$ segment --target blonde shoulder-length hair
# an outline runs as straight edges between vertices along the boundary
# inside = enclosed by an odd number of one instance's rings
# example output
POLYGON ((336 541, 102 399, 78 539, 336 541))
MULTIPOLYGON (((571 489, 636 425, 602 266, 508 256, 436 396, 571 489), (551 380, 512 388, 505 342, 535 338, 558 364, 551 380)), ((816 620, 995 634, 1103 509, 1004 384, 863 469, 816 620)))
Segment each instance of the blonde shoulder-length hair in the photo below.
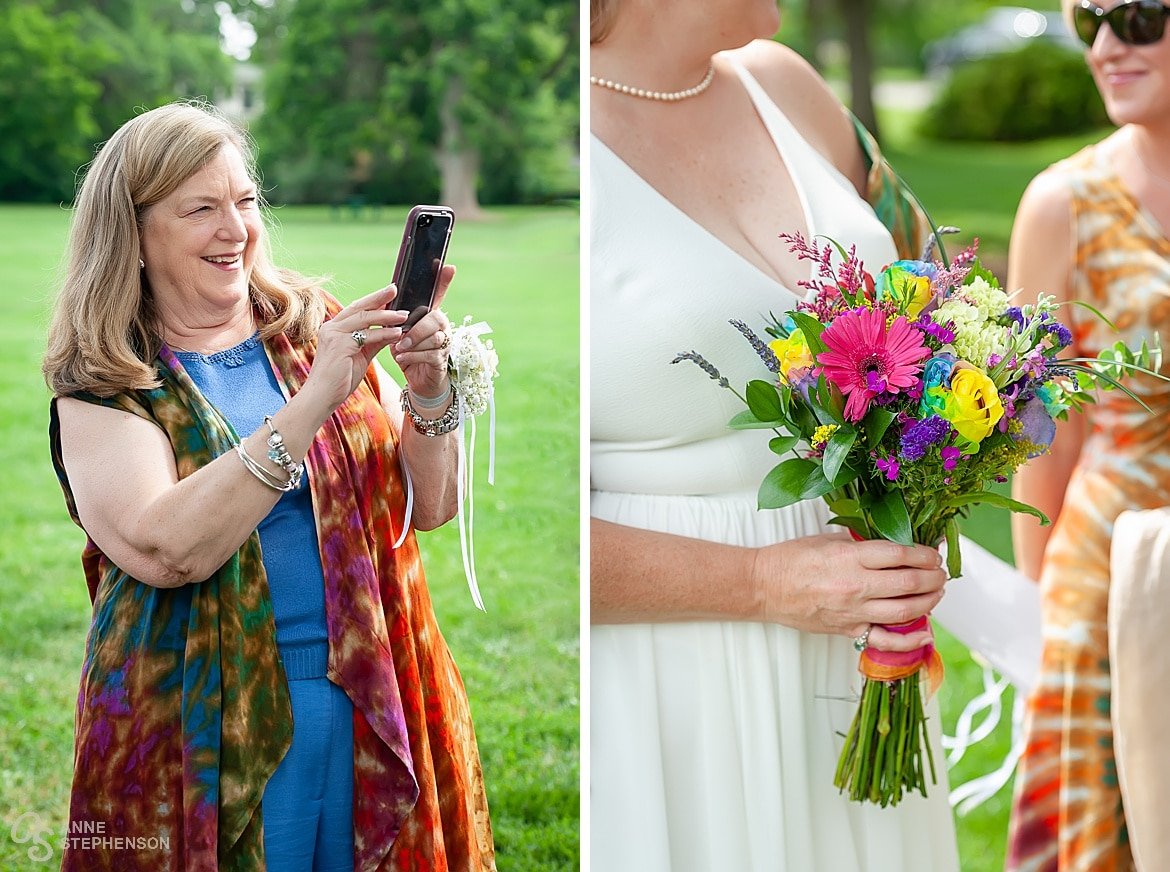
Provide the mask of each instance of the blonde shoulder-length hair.
MULTIPOLYGON (((72 217, 63 281, 53 309, 42 370, 49 388, 59 397, 85 391, 105 398, 124 391, 156 388, 161 383, 153 363, 162 345, 162 333, 148 283, 139 265, 140 235, 150 209, 206 165, 227 143, 238 148, 253 179, 257 181, 253 150, 246 135, 207 103, 184 102, 169 104, 138 115, 120 127, 98 152, 82 181, 72 217)), ((263 339, 284 332, 295 342, 314 339, 326 311, 318 280, 273 265, 266 232, 255 249, 249 289, 263 339)))

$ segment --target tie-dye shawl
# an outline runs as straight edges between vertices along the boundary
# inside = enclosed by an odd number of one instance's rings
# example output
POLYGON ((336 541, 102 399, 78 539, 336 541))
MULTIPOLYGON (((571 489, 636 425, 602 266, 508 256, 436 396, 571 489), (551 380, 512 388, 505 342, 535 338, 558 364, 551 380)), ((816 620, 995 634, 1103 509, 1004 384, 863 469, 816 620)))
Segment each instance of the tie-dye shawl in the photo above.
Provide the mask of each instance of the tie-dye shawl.
MULTIPOLYGON (((261 800, 265 785, 290 745, 293 726, 287 684, 275 640, 275 623, 257 533, 253 533, 234 556, 206 581, 173 589, 159 589, 131 579, 87 540, 82 560, 93 606, 76 714, 75 767, 69 816, 71 832, 101 833, 86 844, 67 839, 62 869, 167 872, 183 870, 263 870, 261 800)), ((329 644, 328 677, 344 689, 354 704, 355 870, 494 869, 492 839, 480 764, 464 687, 434 618, 413 532, 397 550, 392 548, 404 515, 405 494, 397 456, 398 437, 382 407, 374 368, 319 432, 306 457, 324 573, 329 644)), ((162 387, 103 398, 81 397, 149 419, 165 431, 173 447, 180 480, 233 448, 237 440, 229 423, 205 400, 173 354, 165 346, 157 361, 162 387)), ((294 346, 281 334, 265 344, 285 394, 294 395, 308 375, 315 348, 294 346)), ((79 521, 60 454, 59 426, 54 405, 50 429, 53 459, 72 519, 79 521)))

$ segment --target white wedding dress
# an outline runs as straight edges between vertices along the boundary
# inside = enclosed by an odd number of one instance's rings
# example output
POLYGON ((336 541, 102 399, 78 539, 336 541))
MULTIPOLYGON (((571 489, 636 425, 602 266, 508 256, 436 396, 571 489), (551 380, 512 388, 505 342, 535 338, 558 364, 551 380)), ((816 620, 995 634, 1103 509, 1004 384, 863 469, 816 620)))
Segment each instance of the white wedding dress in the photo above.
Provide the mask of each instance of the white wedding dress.
MULTIPOLYGON (((598 872, 955 872, 958 864, 943 753, 939 750, 937 704, 929 706, 937 780, 927 800, 916 796, 891 809, 850 803, 832 785, 836 761, 860 691, 856 654, 845 637, 807 634, 782 626, 740 621, 593 626, 591 636, 590 867, 598 872)), ((791 309, 798 299, 666 200, 594 136, 592 143, 591 362, 591 515, 618 524, 743 546, 757 546, 825 531, 826 512, 820 500, 781 510, 757 511, 755 489, 777 459, 767 448, 770 431, 729 431, 725 424, 743 405, 691 363, 669 364, 678 352, 696 350, 717 366, 738 391, 765 371, 751 348, 727 320, 738 317, 762 331, 763 316, 791 309)), ((798 188, 809 232, 856 245, 868 268, 875 272, 896 257, 890 237, 847 180, 805 142, 745 69, 738 71, 798 188)))

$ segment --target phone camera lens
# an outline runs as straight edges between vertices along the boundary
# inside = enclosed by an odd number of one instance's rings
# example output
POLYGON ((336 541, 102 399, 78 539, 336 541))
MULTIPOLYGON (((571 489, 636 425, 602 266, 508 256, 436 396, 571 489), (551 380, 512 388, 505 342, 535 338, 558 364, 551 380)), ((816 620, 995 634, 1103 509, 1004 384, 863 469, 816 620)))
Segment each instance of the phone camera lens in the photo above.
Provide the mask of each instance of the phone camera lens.
POLYGON ((420 225, 426 227, 424 226, 429 226, 432 222, 432 216, 429 215, 425 215, 420 218, 420 225))

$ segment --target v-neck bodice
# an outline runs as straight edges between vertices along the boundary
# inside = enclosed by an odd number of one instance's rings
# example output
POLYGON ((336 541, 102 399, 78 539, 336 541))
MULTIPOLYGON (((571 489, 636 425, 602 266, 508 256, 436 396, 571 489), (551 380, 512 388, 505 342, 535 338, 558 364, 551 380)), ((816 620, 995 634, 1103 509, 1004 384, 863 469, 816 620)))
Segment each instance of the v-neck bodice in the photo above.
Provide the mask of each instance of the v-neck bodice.
MULTIPOLYGON (((696 350, 717 366, 738 391, 763 372, 757 357, 727 320, 740 318, 762 333, 766 315, 794 307, 800 290, 786 288, 669 201, 595 137, 591 137, 591 476, 594 488, 649 493, 714 493, 754 489, 773 461, 761 431, 729 432, 725 423, 743 407, 732 394, 717 387, 693 364, 669 365, 678 352, 696 350)), ((831 237, 847 247, 852 243, 872 271, 897 257, 890 236, 849 182, 799 134, 746 69, 733 60, 733 65, 795 182, 808 232, 831 237)), ((777 226, 776 235, 794 229, 777 226)))

